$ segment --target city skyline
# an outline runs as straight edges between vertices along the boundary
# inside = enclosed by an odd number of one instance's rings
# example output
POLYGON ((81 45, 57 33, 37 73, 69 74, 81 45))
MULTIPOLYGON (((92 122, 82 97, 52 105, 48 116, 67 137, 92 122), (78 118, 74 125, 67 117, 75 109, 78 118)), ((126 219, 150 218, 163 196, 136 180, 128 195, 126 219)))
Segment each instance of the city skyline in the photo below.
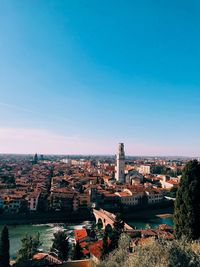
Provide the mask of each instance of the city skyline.
POLYGON ((200 2, 176 1, 176 3, 155 3, 145 0, 140 2, 124 1, 97 2, 91 1, 40 1, 37 5, 30 1, 15 1, 11 0, 0 3, 0 106, 0 153, 51 154, 114 154, 119 141, 125 143, 127 155, 172 156, 200 156, 199 122, 200 106, 200 78, 199 73, 200 51, 200 20, 199 16, 200 2))

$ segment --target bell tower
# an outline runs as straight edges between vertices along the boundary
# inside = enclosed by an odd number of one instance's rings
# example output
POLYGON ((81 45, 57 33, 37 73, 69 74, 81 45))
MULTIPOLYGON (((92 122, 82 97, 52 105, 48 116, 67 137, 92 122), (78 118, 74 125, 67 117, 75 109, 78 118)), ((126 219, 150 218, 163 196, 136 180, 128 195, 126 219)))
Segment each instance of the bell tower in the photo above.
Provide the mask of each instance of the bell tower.
POLYGON ((119 143, 117 152, 116 161, 117 161, 116 164, 116 175, 115 177, 118 182, 123 183, 124 183, 125 179, 125 175, 124 171, 125 165, 125 158, 124 145, 123 143, 119 143))

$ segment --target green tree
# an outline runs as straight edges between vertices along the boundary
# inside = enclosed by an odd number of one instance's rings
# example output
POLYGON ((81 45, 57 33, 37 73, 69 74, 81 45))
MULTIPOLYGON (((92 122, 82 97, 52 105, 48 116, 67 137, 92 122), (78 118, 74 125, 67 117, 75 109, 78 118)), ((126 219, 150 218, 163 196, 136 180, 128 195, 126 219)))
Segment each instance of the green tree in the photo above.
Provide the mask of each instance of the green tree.
POLYGON ((200 180, 200 163, 195 160, 187 163, 184 169, 183 173, 178 190, 176 196, 174 215, 174 223, 175 231, 177 238, 182 238, 180 237, 185 236, 186 238, 195 240, 200 238, 200 180))
POLYGON ((177 189, 178 188, 175 187, 171 188, 171 189, 169 193, 169 197, 176 198, 177 189))
MULTIPOLYGON (((129 256, 129 249, 130 239, 127 235, 123 234, 122 234, 119 239, 119 247, 107 255, 105 259, 101 260, 99 264, 96 266, 101 267, 122 267, 126 266, 127 267, 126 263, 129 256)), ((137 267, 140 266, 139 264, 137 267)))
POLYGON ((36 164, 38 163, 38 157, 37 152, 34 156, 33 163, 36 164))
POLYGON ((0 267, 9 267, 10 265, 10 258, 9 251, 10 247, 9 236, 7 225, 6 227, 5 225, 1 233, 0 248, 0 267))
POLYGON ((37 252, 39 248, 42 244, 40 240, 40 236, 39 233, 35 236, 27 235, 21 239, 22 245, 18 252, 17 253, 17 262, 21 262, 26 261, 32 259, 33 255, 37 252))
POLYGON ((52 246, 51 251, 56 251, 58 255, 58 257, 62 260, 66 261, 68 259, 69 249, 69 242, 68 237, 65 231, 59 231, 56 233, 54 233, 54 237, 52 246))
POLYGON ((74 248, 73 256, 73 260, 81 260, 84 256, 82 248, 78 240, 74 248))
POLYGON ((103 241, 101 253, 101 258, 102 260, 105 259, 106 256, 108 255, 109 251, 108 235, 108 233, 105 229, 103 238, 102 242, 103 241))
POLYGON ((93 239, 97 239, 96 232, 96 225, 97 224, 93 223, 90 230, 89 236, 93 239))
POLYGON ((140 245, 134 247, 134 253, 129 253, 130 239, 122 234, 119 241, 119 247, 109 254, 108 257, 97 265, 99 267, 162 267, 200 267, 200 243, 196 241, 190 242, 185 241, 187 240, 172 240, 168 241, 160 239, 150 239, 146 244, 140 245))
POLYGON ((122 233, 124 229, 124 221, 122 219, 121 213, 120 215, 118 212, 115 218, 115 220, 113 224, 113 231, 111 237, 111 241, 109 246, 109 250, 111 251, 117 248, 118 247, 118 243, 120 236, 122 233))

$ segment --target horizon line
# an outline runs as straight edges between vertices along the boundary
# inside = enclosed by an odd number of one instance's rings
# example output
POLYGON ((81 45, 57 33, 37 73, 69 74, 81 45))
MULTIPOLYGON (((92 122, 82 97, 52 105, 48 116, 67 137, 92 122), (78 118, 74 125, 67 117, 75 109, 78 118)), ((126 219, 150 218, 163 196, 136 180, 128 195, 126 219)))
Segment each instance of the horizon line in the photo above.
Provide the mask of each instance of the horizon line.
MULTIPOLYGON (((31 156, 37 154, 37 155, 56 156, 99 156, 114 157, 117 155, 115 154, 64 154, 54 153, 50 154, 42 153, 13 153, 6 153, 0 152, 0 155, 22 155, 31 156)), ((125 155, 125 157, 140 157, 145 158, 143 157, 148 157, 153 158, 151 157, 157 158, 155 157, 162 158, 196 158, 200 158, 200 156, 196 156, 174 155, 125 155)))

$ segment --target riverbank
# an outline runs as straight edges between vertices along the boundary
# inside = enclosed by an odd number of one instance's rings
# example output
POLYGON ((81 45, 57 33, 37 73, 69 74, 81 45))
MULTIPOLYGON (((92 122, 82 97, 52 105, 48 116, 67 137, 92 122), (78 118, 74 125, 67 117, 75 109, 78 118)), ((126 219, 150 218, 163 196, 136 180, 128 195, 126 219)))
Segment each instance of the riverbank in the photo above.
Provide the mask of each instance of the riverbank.
POLYGON ((91 211, 89 210, 82 210, 78 212, 40 212, 21 214, 0 214, 0 225, 5 225, 3 224, 12 225, 16 225, 35 224, 58 223, 80 223, 83 221, 89 221, 93 220, 93 215, 91 211))
MULTIPOLYGON (((32 213, 14 214, 0 214, 0 225, 14 225, 35 224, 58 223, 80 223, 84 221, 95 221, 94 214, 93 216, 92 210, 83 209, 76 212, 36 212, 32 213)), ((145 220, 149 218, 149 217, 153 218, 157 216, 162 216, 167 213, 169 216, 173 214, 173 202, 167 202, 149 206, 139 206, 126 208, 120 209, 122 208, 116 209, 107 209, 111 212, 115 213, 119 212, 122 214, 125 221, 129 221, 133 219, 140 219, 145 220)))
MULTIPOLYGON (((40 234, 40 239, 42 243, 41 249, 45 252, 49 252, 50 248, 52 244, 53 237, 56 232, 65 230, 70 238, 74 239, 74 229, 80 229, 84 227, 87 228, 91 228, 92 221, 83 221, 80 223, 51 223, 35 224, 31 223, 27 224, 20 224, 20 223, 13 225, 8 226, 10 241, 10 254, 12 259, 16 258, 17 251, 21 248, 21 239, 26 235, 33 235, 40 234)), ((138 219, 140 218, 127 220, 125 222, 136 229, 148 229, 146 228, 156 229, 161 224, 168 224, 169 226, 173 226, 173 222, 172 222, 171 218, 161 218, 154 216, 148 212, 149 218, 143 219, 138 219)), ((0 233, 1 231, 4 225, 0 225, 0 233)), ((162 211, 165 212, 165 210, 162 211)))

